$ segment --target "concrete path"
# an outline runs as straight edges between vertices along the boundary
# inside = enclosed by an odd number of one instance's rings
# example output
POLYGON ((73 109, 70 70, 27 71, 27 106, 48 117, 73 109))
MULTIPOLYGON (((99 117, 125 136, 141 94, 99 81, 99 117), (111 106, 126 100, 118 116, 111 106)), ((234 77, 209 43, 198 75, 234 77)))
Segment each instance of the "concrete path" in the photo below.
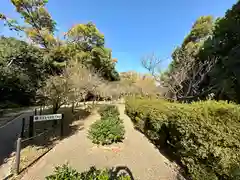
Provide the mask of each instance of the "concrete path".
POLYGON ((70 137, 65 139, 54 147, 50 152, 43 157, 23 175, 22 180, 43 180, 45 177, 53 172, 55 166, 61 165, 67 162, 74 168, 81 172, 88 169, 91 166, 95 166, 98 168, 110 167, 121 168, 127 167, 131 172, 135 180, 176 180, 176 172, 168 166, 169 162, 165 157, 161 155, 157 149, 149 142, 145 136, 134 129, 131 121, 124 113, 124 105, 118 105, 121 114, 121 118, 124 119, 124 123, 126 131, 126 139, 121 143, 105 147, 101 146, 98 147, 92 143, 87 137, 87 131, 91 123, 100 118, 99 115, 95 114, 91 115, 84 123, 84 129, 75 134, 70 137))

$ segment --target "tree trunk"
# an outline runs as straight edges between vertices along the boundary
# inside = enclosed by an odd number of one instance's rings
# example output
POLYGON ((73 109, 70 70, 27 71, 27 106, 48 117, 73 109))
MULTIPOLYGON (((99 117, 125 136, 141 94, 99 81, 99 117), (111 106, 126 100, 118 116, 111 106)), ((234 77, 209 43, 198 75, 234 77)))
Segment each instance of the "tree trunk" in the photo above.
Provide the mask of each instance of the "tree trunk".
MULTIPOLYGON (((60 108, 58 104, 59 103, 55 103, 53 106, 53 111, 52 109, 53 114, 56 114, 59 108, 60 108)), ((53 127, 57 125, 57 120, 54 120, 53 123, 53 127)))
POLYGON ((74 102, 72 102, 72 113, 74 113, 74 102))
POLYGON ((59 107, 56 103, 53 107, 52 113, 55 114, 56 114, 59 108, 59 107))

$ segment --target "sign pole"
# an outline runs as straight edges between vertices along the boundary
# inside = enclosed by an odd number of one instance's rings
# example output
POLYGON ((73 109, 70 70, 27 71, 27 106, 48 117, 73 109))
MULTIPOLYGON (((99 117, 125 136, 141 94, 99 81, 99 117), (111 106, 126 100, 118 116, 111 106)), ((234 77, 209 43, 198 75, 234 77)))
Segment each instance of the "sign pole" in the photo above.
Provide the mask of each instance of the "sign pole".
POLYGON ((29 127, 29 138, 32 137, 33 137, 33 128, 34 124, 33 120, 33 116, 30 116, 29 127))
POLYGON ((64 134, 64 114, 62 114, 62 119, 60 121, 60 127, 61 125, 60 129, 61 131, 60 134, 62 138, 64 134))
POLYGON ((21 144, 21 138, 18 138, 17 141, 16 156, 16 161, 15 168, 16 174, 19 174, 20 166, 20 158, 21 144))
POLYGON ((23 118, 22 121, 22 126, 21 133, 21 137, 22 139, 24 135, 25 123, 25 118, 23 118))

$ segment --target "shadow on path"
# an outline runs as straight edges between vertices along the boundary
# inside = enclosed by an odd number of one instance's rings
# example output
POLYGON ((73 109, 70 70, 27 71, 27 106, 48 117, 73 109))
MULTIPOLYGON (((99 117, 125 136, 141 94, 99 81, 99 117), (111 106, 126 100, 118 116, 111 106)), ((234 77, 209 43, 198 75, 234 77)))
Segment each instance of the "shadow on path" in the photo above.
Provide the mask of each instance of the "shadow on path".
POLYGON ((83 124, 85 123, 83 122, 90 114, 90 113, 84 110, 80 109, 75 110, 72 114, 72 112, 71 108, 63 108, 58 111, 58 113, 64 114, 63 125, 63 136, 61 136, 61 130, 59 121, 50 121, 38 122, 34 123, 34 128, 35 136, 31 139, 23 139, 21 146, 21 155, 20 153, 21 159, 20 170, 23 171, 27 168, 32 165, 39 159, 53 148, 59 141, 69 137, 76 133, 76 132, 80 131, 84 129, 83 124))
POLYGON ((112 169, 110 173, 111 173, 111 177, 113 180, 116 179, 117 179, 117 178, 120 174, 127 175, 130 177, 130 180, 134 180, 134 179, 133 175, 130 169, 126 166, 119 166, 115 167, 114 169, 112 169))

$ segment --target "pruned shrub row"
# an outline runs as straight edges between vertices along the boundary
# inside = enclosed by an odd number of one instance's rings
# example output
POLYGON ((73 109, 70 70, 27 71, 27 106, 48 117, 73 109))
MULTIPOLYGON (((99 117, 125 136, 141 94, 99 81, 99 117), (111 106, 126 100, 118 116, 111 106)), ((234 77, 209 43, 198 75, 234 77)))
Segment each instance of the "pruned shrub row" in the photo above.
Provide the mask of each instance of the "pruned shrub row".
POLYGON ((238 175, 240 175, 238 169, 240 162, 240 106, 222 101, 201 101, 190 104, 186 104, 174 103, 162 100, 158 100, 136 99, 132 98, 127 100, 126 105, 126 112, 133 121, 136 127, 146 135, 153 143, 160 148, 165 148, 170 155, 184 167, 185 167, 186 173, 191 179, 198 180, 215 180, 219 179, 223 180, 232 179, 238 175))
POLYGON ((98 113, 102 116, 100 117, 108 116, 106 117, 111 116, 119 116, 120 114, 118 109, 117 106, 113 105, 103 105, 102 107, 101 105, 98 111, 98 113))
POLYGON ((87 171, 80 173, 78 172, 74 169, 65 164, 66 165, 56 167, 54 172, 53 174, 46 177, 46 180, 130 180, 130 176, 125 173, 116 174, 112 169, 97 169, 94 167, 89 167, 91 168, 87 171))
POLYGON ((91 139, 93 143, 98 144, 104 145, 111 144, 115 142, 121 142, 124 138, 125 131, 124 127, 123 122, 119 117, 119 112, 117 107, 112 105, 106 105, 108 106, 104 106, 99 109, 99 114, 101 115, 101 119, 92 124, 89 130, 88 135, 89 139, 91 139))

